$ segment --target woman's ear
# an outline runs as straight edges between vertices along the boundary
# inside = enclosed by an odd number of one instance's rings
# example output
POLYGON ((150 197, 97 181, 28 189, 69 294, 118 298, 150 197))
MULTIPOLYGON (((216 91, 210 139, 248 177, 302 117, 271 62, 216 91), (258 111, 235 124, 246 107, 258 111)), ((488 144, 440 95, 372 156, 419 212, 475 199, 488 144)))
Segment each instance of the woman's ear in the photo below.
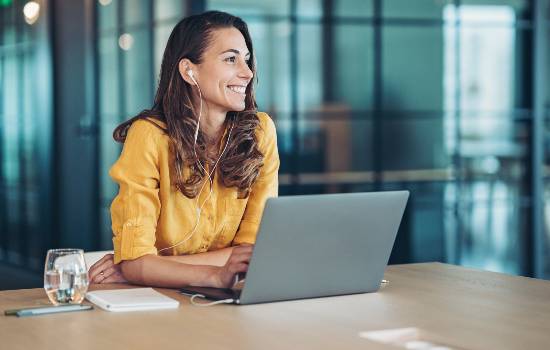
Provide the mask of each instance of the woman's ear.
POLYGON ((195 66, 189 59, 185 58, 181 60, 180 60, 178 65, 178 69, 181 77, 189 84, 192 85, 196 85, 196 75, 195 77, 196 72, 193 69, 195 66))

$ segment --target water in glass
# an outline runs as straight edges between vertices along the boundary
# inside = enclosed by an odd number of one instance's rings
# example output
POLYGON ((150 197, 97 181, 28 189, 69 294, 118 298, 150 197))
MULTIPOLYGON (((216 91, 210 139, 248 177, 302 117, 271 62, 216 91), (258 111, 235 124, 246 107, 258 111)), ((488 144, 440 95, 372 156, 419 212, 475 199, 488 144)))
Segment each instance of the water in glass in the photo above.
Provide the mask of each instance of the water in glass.
POLYGON ((88 277, 86 265, 84 260, 83 251, 79 249, 54 249, 48 251, 45 267, 44 278, 44 288, 50 300, 54 305, 67 304, 77 304, 81 303, 85 296, 88 286, 88 277))

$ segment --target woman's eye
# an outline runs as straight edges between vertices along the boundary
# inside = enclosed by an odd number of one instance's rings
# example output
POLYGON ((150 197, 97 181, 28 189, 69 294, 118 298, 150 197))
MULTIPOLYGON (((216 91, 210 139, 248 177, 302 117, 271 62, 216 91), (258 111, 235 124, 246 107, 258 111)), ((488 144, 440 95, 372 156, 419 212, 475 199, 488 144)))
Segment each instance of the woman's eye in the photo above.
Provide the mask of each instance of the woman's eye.
POLYGON ((236 56, 232 56, 225 59, 226 62, 235 63, 236 61, 236 56))

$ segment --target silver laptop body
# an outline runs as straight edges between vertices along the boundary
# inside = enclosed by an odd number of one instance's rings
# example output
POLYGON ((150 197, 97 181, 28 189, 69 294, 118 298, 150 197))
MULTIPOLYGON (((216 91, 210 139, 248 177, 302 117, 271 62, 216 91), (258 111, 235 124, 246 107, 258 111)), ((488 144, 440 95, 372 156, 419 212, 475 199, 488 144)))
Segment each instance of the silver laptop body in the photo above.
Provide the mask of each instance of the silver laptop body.
POLYGON ((182 292, 186 294, 199 293, 213 299, 232 298, 236 304, 249 304, 370 292, 378 290, 382 280, 409 195, 409 191, 392 191, 386 192, 293 196, 271 198, 267 200, 245 282, 241 291, 218 290, 219 293, 208 293, 209 288, 185 288, 182 292))

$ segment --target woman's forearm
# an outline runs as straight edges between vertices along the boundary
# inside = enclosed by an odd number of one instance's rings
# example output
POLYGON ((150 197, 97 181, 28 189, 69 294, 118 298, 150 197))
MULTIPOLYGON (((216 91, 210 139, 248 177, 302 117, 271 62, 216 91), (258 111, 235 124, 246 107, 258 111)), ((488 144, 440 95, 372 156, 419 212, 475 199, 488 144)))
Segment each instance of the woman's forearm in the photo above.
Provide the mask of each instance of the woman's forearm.
POLYGON ((200 286, 211 286, 215 285, 216 274, 220 268, 216 266, 206 265, 200 265, 184 263, 166 257, 153 255, 146 255, 134 260, 129 260, 121 262, 121 270, 125 279, 131 283, 158 287, 173 288, 179 288, 187 285, 200 286))
POLYGON ((194 265, 205 265, 220 266, 224 266, 231 254, 234 247, 228 247, 222 249, 201 253, 187 255, 173 256, 165 256, 165 258, 182 263, 194 265))

